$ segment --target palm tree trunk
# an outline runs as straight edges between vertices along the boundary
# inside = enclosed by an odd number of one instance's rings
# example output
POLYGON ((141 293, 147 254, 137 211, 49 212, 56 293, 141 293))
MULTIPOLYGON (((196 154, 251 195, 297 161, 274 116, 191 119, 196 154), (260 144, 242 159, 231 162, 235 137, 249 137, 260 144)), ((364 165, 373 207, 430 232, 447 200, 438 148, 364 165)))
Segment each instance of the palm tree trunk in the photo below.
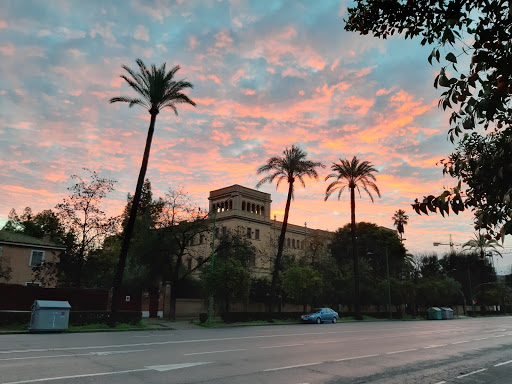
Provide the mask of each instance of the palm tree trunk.
POLYGON ((148 164, 149 156, 156 118, 157 113, 151 113, 151 119, 148 131, 145 149, 135 192, 130 210, 130 214, 127 226, 124 232, 122 246, 116 271, 112 285, 112 295, 110 325, 111 327, 115 326, 117 307, 117 303, 119 299, 120 289, 125 267, 128 252, 140 200, 148 164))
POLYGON ((285 213, 281 230, 281 233, 279 238, 278 249, 275 261, 273 274, 272 279, 270 292, 269 311, 272 314, 276 297, 277 285, 279 277, 279 272, 281 268, 281 262, 284 245, 287 226, 289 212, 290 208, 291 198, 293 190, 293 181, 289 183, 289 189, 285 209, 285 213))
POLYGON ((351 194, 350 198, 351 208, 351 229, 352 247, 352 251, 354 270, 354 288, 355 296, 354 300, 355 308, 355 316, 356 320, 362 320, 360 304, 359 269, 357 249, 356 240, 356 232, 355 209, 355 187, 350 187, 351 194))

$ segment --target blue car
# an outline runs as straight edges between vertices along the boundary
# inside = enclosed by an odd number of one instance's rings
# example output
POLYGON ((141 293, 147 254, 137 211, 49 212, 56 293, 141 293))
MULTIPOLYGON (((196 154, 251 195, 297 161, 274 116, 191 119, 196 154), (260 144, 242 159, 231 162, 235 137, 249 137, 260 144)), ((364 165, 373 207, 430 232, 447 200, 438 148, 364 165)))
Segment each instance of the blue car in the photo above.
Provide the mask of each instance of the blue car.
POLYGON ((336 323, 339 317, 338 313, 333 310, 329 308, 315 308, 309 313, 305 314, 301 316, 301 320, 304 324, 306 322, 319 324, 323 322, 329 322, 336 323))

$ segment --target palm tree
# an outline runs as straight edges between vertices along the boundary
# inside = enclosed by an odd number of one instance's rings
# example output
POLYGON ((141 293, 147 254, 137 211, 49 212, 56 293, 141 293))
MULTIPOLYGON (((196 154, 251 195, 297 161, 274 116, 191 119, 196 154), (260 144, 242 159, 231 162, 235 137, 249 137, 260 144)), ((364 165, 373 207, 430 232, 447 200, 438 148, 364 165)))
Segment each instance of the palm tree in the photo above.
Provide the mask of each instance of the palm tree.
POLYGON ((129 215, 128 223, 124 231, 123 241, 117 268, 113 281, 113 291, 111 307, 112 316, 110 316, 114 325, 116 308, 130 242, 138 209, 146 173, 156 118, 161 109, 169 108, 178 116, 177 104, 185 103, 195 106, 195 102, 181 92, 187 88, 193 88, 192 84, 184 80, 175 81, 174 76, 180 67, 176 66, 167 72, 165 62, 158 68, 153 64, 150 69, 146 67, 142 60, 137 58, 136 62, 139 67, 140 73, 135 72, 125 65, 121 66, 130 76, 120 75, 137 94, 139 98, 127 97, 123 96, 110 98, 110 103, 122 102, 129 103, 129 107, 136 105, 146 108, 151 116, 145 148, 136 188, 129 215))
POLYGON ((496 247, 502 247, 497 240, 486 238, 485 235, 479 234, 475 234, 473 239, 470 240, 463 244, 462 247, 463 249, 467 248, 475 250, 479 252, 481 259, 484 259, 487 250, 493 251, 497 253, 502 257, 501 253, 497 249, 496 247))
POLYGON ((396 226, 397 230, 400 235, 400 241, 403 242, 403 240, 404 226, 408 224, 408 222, 409 216, 407 215, 406 214, 404 210, 400 209, 395 212, 395 213, 392 218, 394 222, 394 226, 396 226))
POLYGON ((285 208, 285 212, 278 244, 278 249, 275 261, 271 284, 269 308, 269 312, 273 313, 273 307, 276 296, 276 290, 281 266, 281 262, 285 239, 291 200, 294 199, 294 181, 299 180, 303 187, 305 187, 304 176, 312 178, 318 179, 318 174, 315 168, 319 167, 326 168, 322 163, 306 160, 307 153, 294 145, 289 149, 287 148, 283 151, 284 157, 272 157, 268 159, 266 164, 258 168, 257 174, 270 173, 269 175, 260 180, 256 186, 258 188, 265 183, 271 183, 275 180, 277 180, 276 190, 284 179, 289 184, 288 189, 288 194, 285 208))
POLYGON ((346 188, 350 189, 351 225, 352 250, 354 269, 355 303, 355 315, 358 320, 362 320, 359 298, 359 269, 358 258, 356 248, 356 232, 355 209, 355 189, 361 197, 360 187, 367 193, 373 202, 374 200, 369 188, 373 189, 380 198, 380 191, 375 183, 376 179, 373 173, 378 172, 369 161, 360 161, 355 155, 351 161, 347 159, 344 160, 340 159, 340 163, 333 163, 331 169, 334 173, 327 176, 325 180, 332 178, 336 179, 329 184, 326 190, 325 201, 333 192, 338 191, 338 200, 340 200, 341 194, 346 188))

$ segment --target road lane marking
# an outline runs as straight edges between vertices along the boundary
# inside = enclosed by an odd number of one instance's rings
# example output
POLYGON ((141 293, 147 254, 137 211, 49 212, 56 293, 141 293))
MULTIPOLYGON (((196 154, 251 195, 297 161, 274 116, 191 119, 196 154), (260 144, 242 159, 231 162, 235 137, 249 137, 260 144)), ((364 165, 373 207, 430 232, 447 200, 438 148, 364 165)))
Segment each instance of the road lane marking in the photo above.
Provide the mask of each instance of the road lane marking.
POLYGON ((496 365, 493 366, 496 367, 512 363, 512 360, 510 360, 505 362, 504 362, 496 364, 496 365))
POLYGON ((184 356, 198 355, 205 354, 224 353, 228 352, 241 351, 246 351, 246 349, 233 349, 229 350, 225 350, 211 351, 202 352, 190 353, 184 354, 184 356))
POLYGON ((444 381, 441 381, 436 383, 434 384, 446 384, 446 382, 444 381))
POLYGON ((155 370, 161 372, 178 369, 196 366, 208 364, 212 363, 210 362, 195 362, 197 363, 192 363, 172 364, 166 365, 146 366, 145 368, 152 370, 155 370))
POLYGON ((388 355, 393 354, 403 353, 405 352, 416 351, 419 349, 406 349, 408 350, 404 350, 389 352, 385 353, 388 355))
POLYGON ((275 371, 287 369, 297 368, 315 365, 323 364, 325 362, 313 362, 315 363, 311 363, 296 365, 288 366, 276 368, 267 369, 262 372, 264 372, 275 371))
POLYGON ((423 347, 425 349, 429 349, 433 348, 442 347, 446 346, 448 344, 442 344, 440 345, 431 345, 423 347))
POLYGON ((28 380, 24 380, 12 382, 6 382, 2 384, 21 384, 52 381, 58 380, 73 379, 89 377, 93 377, 113 375, 120 374, 128 373, 141 372, 153 370, 161 372, 167 371, 175 369, 179 369, 212 363, 210 362, 198 362, 196 363, 173 364, 167 365, 151 366, 147 366, 144 368, 129 370, 106 372, 95 373, 75 375, 64 376, 47 378, 41 378, 28 380))
POLYGON ((262 349, 279 348, 284 347, 303 346, 306 344, 289 344, 287 345, 281 345, 273 346, 269 346, 259 347, 262 349))
POLYGON ((379 354, 375 354, 371 355, 368 355, 360 356, 345 358, 334 360, 336 362, 346 361, 351 360, 367 358, 372 357, 379 356, 379 354))
POLYGON ((138 352, 149 351, 149 349, 145 349, 143 350, 117 351, 110 351, 94 352, 79 354, 72 354, 56 355, 34 356, 17 357, 9 358, 4 358, 0 359, 0 361, 23 360, 35 359, 54 358, 74 357, 89 356, 95 355, 102 356, 117 354, 129 353, 138 352))
POLYGON ((464 343, 468 343, 469 341, 470 340, 466 340, 464 341, 454 342, 450 344, 455 345, 464 343))
POLYGON ((2 384, 20 384, 29 383, 42 382, 58 380, 73 379, 87 377, 103 376, 119 374, 128 373, 147 371, 150 369, 146 368, 144 369, 139 369, 120 371, 96 373, 77 375, 64 376, 47 378, 42 378, 29 380, 25 380, 12 382, 6 382, 2 384))
MULTIPOLYGON (((338 340, 321 341, 316 341, 312 343, 317 344, 333 343, 336 343, 344 341, 346 341, 349 339, 336 339, 338 340)), ((356 341, 361 341, 359 340, 353 340, 356 341)))
POLYGON ((482 368, 484 369, 477 370, 463 375, 457 376, 457 379, 463 378, 474 374, 482 372, 487 370, 486 368, 482 368))

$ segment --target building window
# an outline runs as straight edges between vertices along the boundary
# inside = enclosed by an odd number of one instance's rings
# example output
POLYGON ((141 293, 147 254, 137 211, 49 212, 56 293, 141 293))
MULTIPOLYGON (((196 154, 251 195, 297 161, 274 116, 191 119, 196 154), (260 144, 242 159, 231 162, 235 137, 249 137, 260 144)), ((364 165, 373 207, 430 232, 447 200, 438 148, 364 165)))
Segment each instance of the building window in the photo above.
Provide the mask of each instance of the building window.
POLYGON ((292 248, 295 248, 295 239, 292 239, 292 248))
POLYGON ((258 240, 260 239, 260 233, 259 229, 255 229, 255 239, 258 240))
POLYGON ((247 229, 247 238, 250 239, 252 238, 252 230, 249 226, 247 229))
POLYGON ((217 226, 215 229, 215 237, 216 239, 219 238, 219 229, 217 226))
POLYGON ((200 244, 202 244, 204 243, 204 234, 200 234, 200 240, 199 238, 200 244))
POLYGON ((260 210, 261 215, 264 215, 264 206, 262 206, 260 210))
POLYGON ((252 204, 252 208, 251 212, 254 213, 256 212, 255 205, 256 204, 252 204))
POLYGON ((256 213, 259 214, 260 214, 260 206, 258 206, 260 205, 256 206, 256 213))
POLYGON ((290 240, 288 237, 287 242, 287 247, 290 247, 290 240))
POLYGON ((244 200, 242 203, 242 209, 244 212, 246 208, 246 204, 244 200))
POLYGON ((30 259, 29 266, 34 267, 40 266, 43 262, 44 258, 44 251, 42 251, 32 250, 30 259))
POLYGON ((233 208, 233 201, 231 200, 229 200, 229 209, 232 210, 233 208))
POLYGON ((251 255, 250 260, 250 265, 251 267, 255 267, 256 265, 256 255, 252 254, 254 255, 251 255))
POLYGON ((247 211, 250 212, 250 203, 247 203, 247 211))

